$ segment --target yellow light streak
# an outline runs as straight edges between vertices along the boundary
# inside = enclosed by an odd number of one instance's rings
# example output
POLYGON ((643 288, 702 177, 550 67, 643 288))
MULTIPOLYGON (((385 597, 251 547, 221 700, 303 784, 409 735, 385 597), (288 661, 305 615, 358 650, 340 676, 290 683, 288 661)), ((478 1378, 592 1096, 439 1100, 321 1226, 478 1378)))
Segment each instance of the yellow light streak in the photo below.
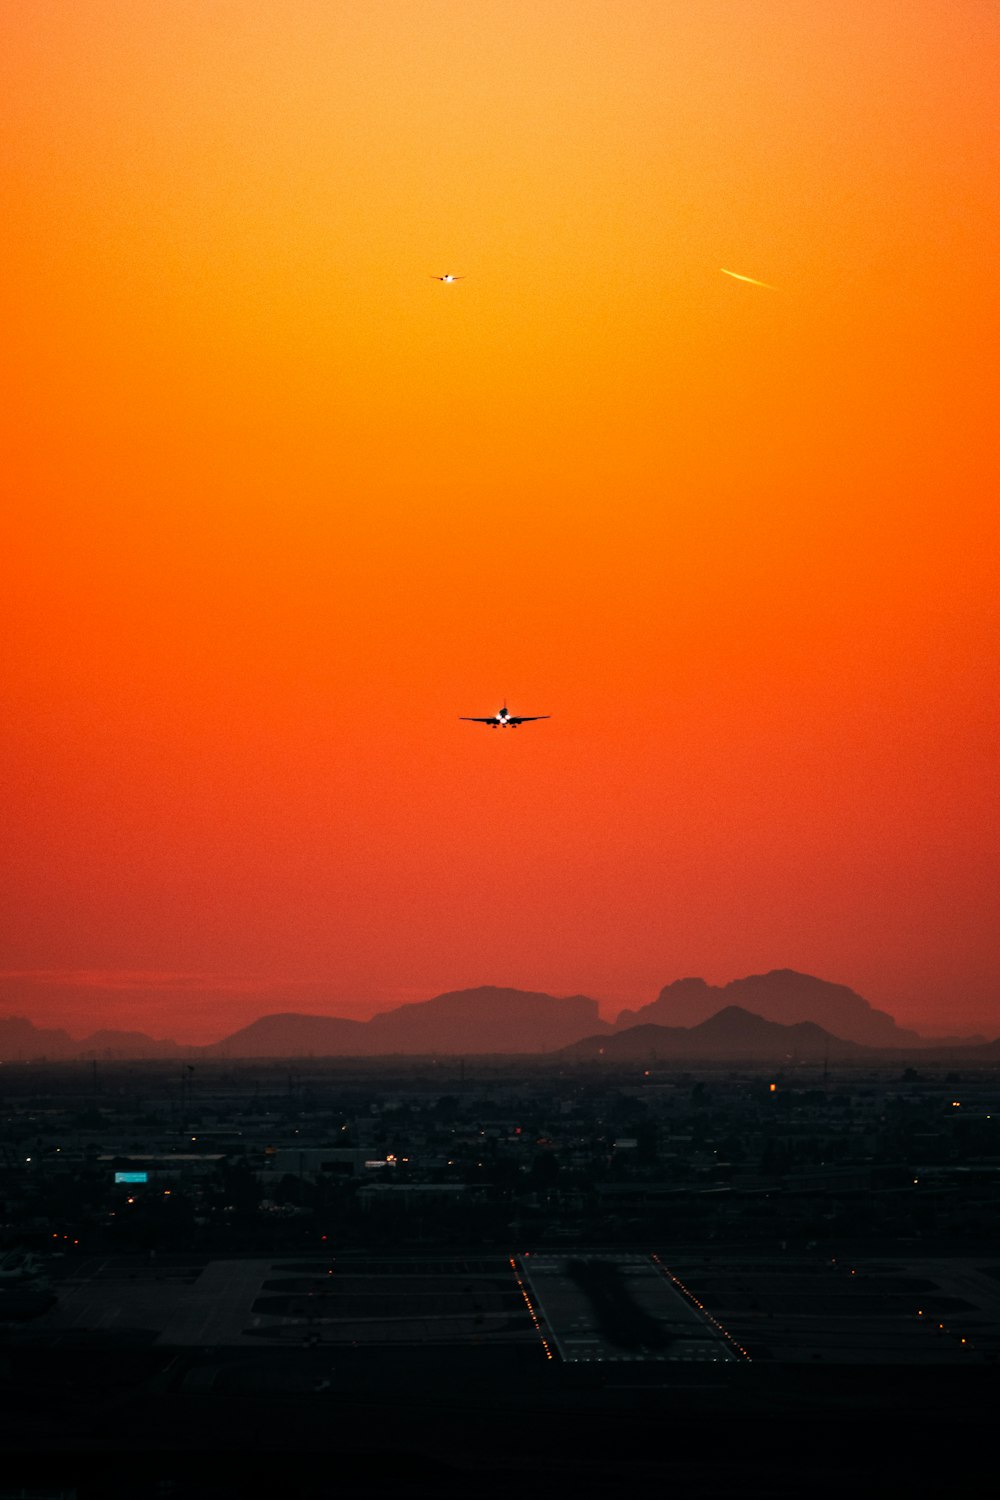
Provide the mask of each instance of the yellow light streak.
POLYGON ((778 289, 771 284, 758 280, 754 278, 730 271, 725 268, 720 268, 721 273, 738 280, 767 289, 774 290, 778 289))

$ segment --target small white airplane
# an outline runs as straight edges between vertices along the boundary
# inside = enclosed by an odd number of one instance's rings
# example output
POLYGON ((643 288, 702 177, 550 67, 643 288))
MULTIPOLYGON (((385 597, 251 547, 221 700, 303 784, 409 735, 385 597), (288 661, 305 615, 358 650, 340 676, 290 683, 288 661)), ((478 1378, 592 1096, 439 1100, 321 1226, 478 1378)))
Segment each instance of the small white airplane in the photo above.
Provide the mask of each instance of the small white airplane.
POLYGON ((505 703, 495 716, 486 718, 478 718, 466 716, 459 716, 463 722, 474 722, 486 724, 495 729, 507 727, 515 728, 525 722, 531 722, 550 717, 549 715, 533 716, 511 716, 505 703))
POLYGON ((439 276, 431 276, 431 278, 447 284, 451 284, 466 278, 463 276, 456 276, 451 273, 439 276))

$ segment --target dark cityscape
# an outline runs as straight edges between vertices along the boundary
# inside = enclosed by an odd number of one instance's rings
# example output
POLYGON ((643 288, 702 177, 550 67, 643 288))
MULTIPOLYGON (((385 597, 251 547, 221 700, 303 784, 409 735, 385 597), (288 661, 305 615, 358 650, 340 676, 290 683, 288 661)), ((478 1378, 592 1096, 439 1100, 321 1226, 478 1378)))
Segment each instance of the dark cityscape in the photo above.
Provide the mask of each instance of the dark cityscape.
POLYGON ((920 1063, 645 1066, 497 1057, 263 1061, 7 1063, 0 1073, 3 1155, 0 1182, 0 1367, 7 1474, 5 1494, 231 1496, 273 1486, 292 1496, 321 1495, 331 1462, 344 1483, 375 1493, 561 1484, 713 1475, 707 1493, 838 1493, 847 1482, 867 1493, 875 1451, 909 1492, 974 1493, 991 1426, 1000 1337, 1000 1074, 995 1066, 952 1069, 929 1053, 920 1063), (720 1425, 727 1433, 709 1469, 690 1444, 717 1446, 720 1425))

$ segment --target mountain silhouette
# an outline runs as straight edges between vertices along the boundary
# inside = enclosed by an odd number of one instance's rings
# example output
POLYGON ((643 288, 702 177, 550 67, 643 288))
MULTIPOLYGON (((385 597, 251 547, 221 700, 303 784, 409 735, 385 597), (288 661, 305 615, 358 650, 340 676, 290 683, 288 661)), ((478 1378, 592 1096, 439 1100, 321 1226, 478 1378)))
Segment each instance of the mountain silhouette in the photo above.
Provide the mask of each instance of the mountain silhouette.
POLYGON ((57 1061, 103 1059, 154 1059, 178 1056, 190 1050, 169 1039, 156 1040, 141 1032, 109 1030, 100 1030, 78 1041, 63 1030, 38 1028, 28 1018, 16 1017, 0 1018, 0 1061, 57 1061))
POLYGON ((366 1044, 367 1023, 350 1019, 298 1013, 277 1013, 264 1016, 219 1041, 198 1049, 203 1056, 261 1058, 306 1056, 353 1056, 368 1055, 370 1050, 366 1044))
POLYGON ((190 1050, 169 1039, 156 1040, 139 1031, 100 1030, 75 1043, 77 1057, 87 1059, 94 1058, 133 1059, 140 1060, 180 1056, 190 1050))
POLYGON ((599 1017, 598 1002, 582 995, 559 998, 540 992, 485 986, 474 989, 448 992, 427 1001, 408 1004, 374 1016, 368 1024, 377 1051, 472 1053, 531 1053, 558 1049, 581 1037, 611 1028, 599 1017))
POLYGON ((18 1016, 0 1018, 0 1061, 29 1061, 45 1059, 59 1060, 77 1057, 78 1043, 64 1030, 39 1028, 26 1018, 18 1016))
POLYGON ((613 1026, 600 1018, 596 1001, 581 994, 567 997, 492 986, 450 992, 378 1013, 368 1021, 301 1013, 271 1013, 210 1045, 198 1046, 151 1038, 140 1032, 100 1030, 78 1042, 64 1030, 39 1028, 22 1016, 0 1017, 0 1061, 119 1059, 349 1057, 420 1055, 544 1054, 582 1045, 581 1057, 604 1047, 606 1057, 642 1057, 642 1046, 674 1047, 671 1057, 778 1056, 755 1047, 780 1048, 781 1055, 844 1057, 838 1043, 897 1051, 912 1048, 990 1058, 1000 1054, 1000 1041, 983 1045, 981 1038, 923 1037, 900 1026, 849 988, 789 970, 778 970, 713 987, 701 979, 683 979, 665 987, 656 1001, 637 1010, 622 1010, 613 1026), (779 1029, 769 1033, 760 1029, 770 1023, 779 1029))
POLYGON ((367 1022, 293 1013, 267 1016, 203 1050, 204 1055, 270 1057, 305 1055, 367 1056, 399 1054, 433 1054, 534 1053, 554 1050, 608 1026, 599 1018, 597 1001, 581 996, 557 998, 547 994, 486 986, 480 988, 446 993, 425 1001, 410 1003, 377 1014, 367 1022))
POLYGON ((914 1031, 900 1027, 890 1015, 876 1009, 850 988, 791 970, 782 969, 733 981, 722 987, 711 986, 699 978, 681 979, 666 986, 655 1001, 637 1010, 622 1010, 615 1023, 617 1030, 645 1023, 676 1027, 695 1027, 728 1006, 736 1006, 765 1019, 787 1025, 812 1022, 840 1038, 871 1047, 926 1047, 931 1043, 914 1031))
POLYGON ((562 1050, 562 1056, 577 1061, 602 1058, 608 1061, 709 1061, 750 1060, 776 1062, 814 1062, 866 1057, 872 1051, 863 1045, 836 1037, 811 1021, 786 1025, 765 1019, 735 1005, 726 1007, 693 1027, 670 1027, 646 1022, 614 1033, 586 1038, 562 1050))

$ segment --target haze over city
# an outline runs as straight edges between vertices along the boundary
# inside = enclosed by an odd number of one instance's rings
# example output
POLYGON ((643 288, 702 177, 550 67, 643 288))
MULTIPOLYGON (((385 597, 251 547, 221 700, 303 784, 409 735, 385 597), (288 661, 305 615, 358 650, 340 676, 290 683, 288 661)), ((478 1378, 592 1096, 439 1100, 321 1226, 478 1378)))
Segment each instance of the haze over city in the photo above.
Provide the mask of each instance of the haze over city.
POLYGON ((606 1020, 692 974, 715 984, 785 966, 850 986, 906 1027, 998 1034, 996 426, 998 47, 991 4, 837 5, 483 2, 58 5, 11 0, 3 14, 5 431, 5 834, 1 1011, 81 1034, 99 1025, 207 1042, 276 1009, 364 1018, 395 1005, 482 984, 595 997, 606 1020), (503 735, 461 721, 507 704, 517 713, 552 717, 503 735))

